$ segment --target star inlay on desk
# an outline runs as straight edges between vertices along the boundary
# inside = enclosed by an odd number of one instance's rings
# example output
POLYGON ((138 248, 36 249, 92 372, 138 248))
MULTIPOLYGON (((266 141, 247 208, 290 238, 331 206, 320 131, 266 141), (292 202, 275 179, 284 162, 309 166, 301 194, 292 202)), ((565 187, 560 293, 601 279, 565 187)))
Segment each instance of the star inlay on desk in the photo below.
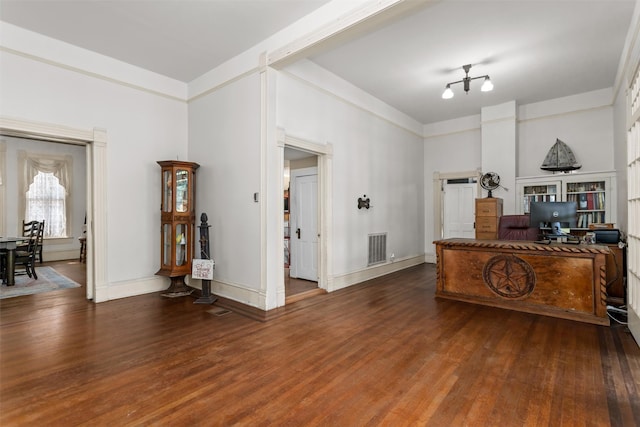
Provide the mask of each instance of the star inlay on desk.
POLYGON ((488 287, 494 292, 499 295, 508 298, 520 298, 529 295, 533 290, 535 286, 535 275, 531 266, 525 261, 513 255, 497 255, 490 259, 483 268, 483 278, 488 287))

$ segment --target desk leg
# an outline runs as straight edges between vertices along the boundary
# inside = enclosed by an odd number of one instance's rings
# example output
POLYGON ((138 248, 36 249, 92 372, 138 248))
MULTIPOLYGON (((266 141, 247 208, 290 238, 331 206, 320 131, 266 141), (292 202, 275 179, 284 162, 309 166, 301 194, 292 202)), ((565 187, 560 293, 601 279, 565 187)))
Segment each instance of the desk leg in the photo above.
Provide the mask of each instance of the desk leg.
POLYGON ((9 287, 15 285, 15 249, 7 249, 6 260, 6 283, 9 287))

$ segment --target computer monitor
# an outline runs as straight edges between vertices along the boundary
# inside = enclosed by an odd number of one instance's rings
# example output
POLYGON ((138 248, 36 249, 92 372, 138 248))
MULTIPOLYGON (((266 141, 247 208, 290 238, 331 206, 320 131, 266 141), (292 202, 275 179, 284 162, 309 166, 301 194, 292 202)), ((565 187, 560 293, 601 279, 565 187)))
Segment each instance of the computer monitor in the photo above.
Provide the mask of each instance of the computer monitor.
POLYGON ((549 234, 558 235, 563 235, 561 228, 575 228, 577 215, 577 202, 574 201, 570 202, 530 202, 530 226, 536 228, 552 228, 549 234))

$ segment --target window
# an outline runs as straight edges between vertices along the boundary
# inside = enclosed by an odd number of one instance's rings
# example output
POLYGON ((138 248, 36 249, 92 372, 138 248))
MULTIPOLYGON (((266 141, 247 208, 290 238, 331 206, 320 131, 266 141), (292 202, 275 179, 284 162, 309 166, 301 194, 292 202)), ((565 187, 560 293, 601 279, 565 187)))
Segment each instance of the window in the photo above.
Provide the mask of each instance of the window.
POLYGON ((59 180, 51 173, 38 172, 29 188, 26 194, 25 222, 35 220, 40 221, 45 220, 45 225, 44 236, 49 237, 66 237, 66 192, 64 187, 60 185, 59 180))
POLYGON ((24 215, 23 220, 28 221, 34 220, 45 221, 44 237, 50 237, 57 238, 68 237, 70 214, 68 210, 72 205, 70 201, 72 177, 72 156, 66 155, 45 154, 28 152, 21 150, 18 152, 19 168, 19 211, 24 215))

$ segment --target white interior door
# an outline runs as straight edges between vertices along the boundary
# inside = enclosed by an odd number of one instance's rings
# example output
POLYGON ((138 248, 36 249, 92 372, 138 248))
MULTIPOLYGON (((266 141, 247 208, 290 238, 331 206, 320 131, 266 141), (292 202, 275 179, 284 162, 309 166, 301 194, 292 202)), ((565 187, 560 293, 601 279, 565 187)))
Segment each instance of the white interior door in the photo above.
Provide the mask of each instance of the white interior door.
POLYGON ((443 213, 444 219, 444 234, 443 238, 453 238, 457 237, 464 238, 475 238, 475 232, 474 226, 475 218, 475 201, 477 194, 477 183, 472 183, 450 184, 446 183, 443 185, 444 201, 443 213))
POLYGON ((314 281, 318 281, 318 183, 317 170, 313 169, 313 173, 307 174, 300 172, 292 171, 290 199, 291 217, 291 255, 290 276, 292 277, 314 281))

